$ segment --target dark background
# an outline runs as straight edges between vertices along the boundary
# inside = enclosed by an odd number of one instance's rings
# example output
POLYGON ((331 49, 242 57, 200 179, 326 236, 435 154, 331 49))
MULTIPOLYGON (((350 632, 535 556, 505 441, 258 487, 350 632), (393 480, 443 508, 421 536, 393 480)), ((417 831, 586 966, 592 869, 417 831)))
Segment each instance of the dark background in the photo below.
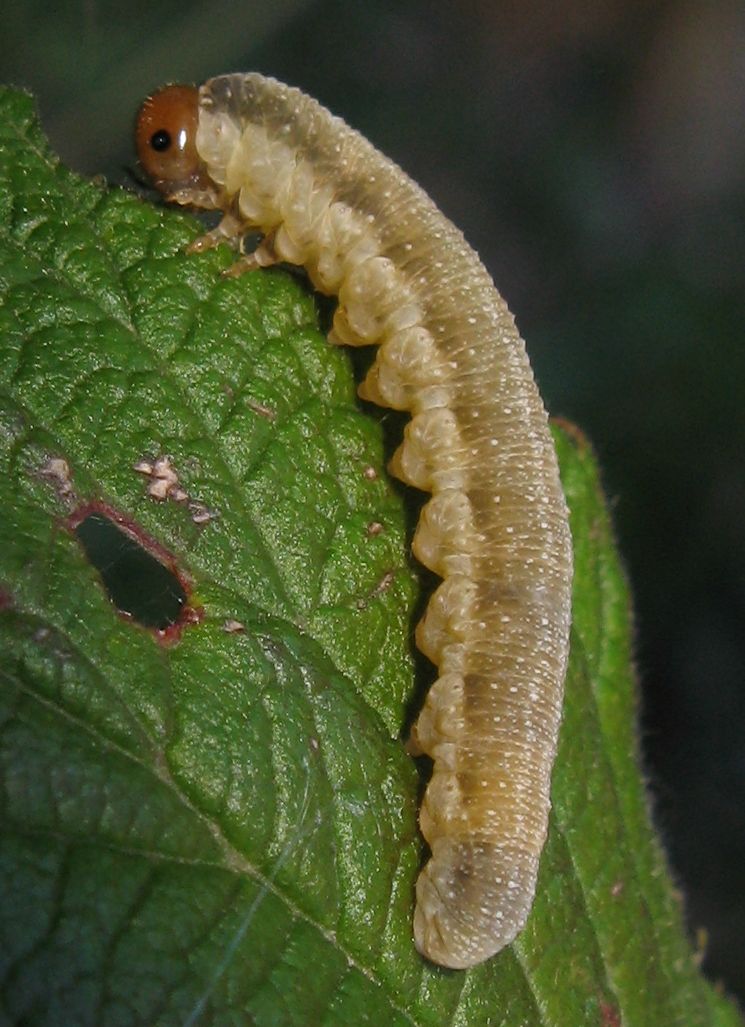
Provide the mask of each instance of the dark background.
POLYGON ((200 81, 219 72, 257 69, 304 88, 359 129, 423 185, 479 251, 519 320, 548 409, 579 424, 597 448, 636 602, 638 668, 643 690, 641 732, 656 818, 685 900, 692 932, 706 929, 706 972, 745 999, 745 538, 743 298, 745 294, 745 7, 740 0, 653 2, 626 0, 424 2, 304 0, 199 3, 92 0, 63 0, 52 15, 46 2, 26 0, 3 12, 0 80, 33 88, 52 143, 72 167, 124 184, 131 165, 131 118, 143 94, 167 80, 200 81))

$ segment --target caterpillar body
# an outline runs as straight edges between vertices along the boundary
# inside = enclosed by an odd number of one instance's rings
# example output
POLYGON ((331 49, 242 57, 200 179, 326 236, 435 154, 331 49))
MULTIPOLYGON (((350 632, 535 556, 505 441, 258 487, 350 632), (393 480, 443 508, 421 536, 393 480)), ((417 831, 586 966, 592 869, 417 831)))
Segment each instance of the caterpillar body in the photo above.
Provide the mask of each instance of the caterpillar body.
POLYGON ((139 159, 155 184, 172 201, 223 210, 221 225, 197 243, 197 249, 257 228, 265 237, 255 253, 238 259, 235 271, 279 260, 304 266, 316 289, 339 298, 330 339, 341 344, 378 346, 375 360, 359 390, 361 397, 411 414, 402 443, 392 458, 391 471, 406 482, 432 494, 422 512, 412 544, 416 558, 442 578, 416 631, 417 644, 439 671, 412 732, 411 750, 431 755, 434 769, 420 811, 420 828, 432 852, 417 881, 414 935, 417 948, 432 961, 454 969, 474 966, 511 942, 524 925, 532 903, 548 819, 550 775, 555 754, 568 649, 572 556, 567 511, 545 413, 515 321, 472 248, 413 181, 361 136, 302 92, 255 73, 215 77, 198 89, 170 85, 144 102, 137 123, 139 159))

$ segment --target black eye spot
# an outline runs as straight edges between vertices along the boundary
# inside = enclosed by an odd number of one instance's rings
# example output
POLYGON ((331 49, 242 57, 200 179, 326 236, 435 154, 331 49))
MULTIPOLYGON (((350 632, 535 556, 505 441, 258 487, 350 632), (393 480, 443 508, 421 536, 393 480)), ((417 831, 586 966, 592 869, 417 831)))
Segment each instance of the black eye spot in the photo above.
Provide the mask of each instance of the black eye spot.
POLYGON ((167 130, 163 129, 155 132, 150 139, 150 144, 153 149, 158 152, 162 152, 168 149, 171 145, 172 140, 170 134, 167 130))

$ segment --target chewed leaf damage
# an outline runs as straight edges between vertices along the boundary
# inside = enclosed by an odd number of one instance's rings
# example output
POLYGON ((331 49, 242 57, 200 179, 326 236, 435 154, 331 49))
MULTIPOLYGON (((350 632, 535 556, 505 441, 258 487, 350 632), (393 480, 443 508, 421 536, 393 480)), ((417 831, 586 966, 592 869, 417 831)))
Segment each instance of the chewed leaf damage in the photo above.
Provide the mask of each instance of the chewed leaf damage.
POLYGON ((81 545, 89 561, 97 570, 107 595, 120 615, 151 631, 159 642, 170 645, 178 640, 184 628, 201 620, 204 611, 190 602, 191 582, 172 553, 150 536, 132 519, 105 503, 92 502, 81 505, 67 518, 66 525, 81 545))

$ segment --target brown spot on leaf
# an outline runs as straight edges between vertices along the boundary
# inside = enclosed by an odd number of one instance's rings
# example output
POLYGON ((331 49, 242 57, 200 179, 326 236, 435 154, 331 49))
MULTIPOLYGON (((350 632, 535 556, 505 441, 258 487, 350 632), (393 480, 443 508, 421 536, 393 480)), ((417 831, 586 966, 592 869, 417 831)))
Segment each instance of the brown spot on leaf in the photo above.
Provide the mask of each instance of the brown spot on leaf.
POLYGON ((233 619, 228 619, 223 623, 222 627, 225 632, 230 634, 241 633, 245 632, 245 625, 240 621, 233 619))
POLYGON ((147 492, 150 497, 160 501, 171 499, 177 502, 184 502, 189 496, 180 485, 179 478, 168 454, 157 457, 153 462, 143 458, 135 464, 133 470, 149 478, 147 492))
POLYGON ((253 400, 249 398, 247 401, 249 408, 262 417, 272 422, 276 420, 276 411, 266 405, 253 400))
POLYGON ((394 579, 395 575, 395 571, 388 570, 381 578, 368 594, 357 602, 357 609, 364 610, 368 605, 370 601, 387 591, 394 579))
POLYGON ((612 1004, 603 1002, 600 1007, 601 1015, 601 1027, 621 1027, 621 1019, 619 1010, 612 1004))
POLYGON ((180 483, 180 479, 170 456, 166 454, 153 459, 142 458, 132 467, 136 472, 149 478, 147 492, 150 497, 158 501, 170 500, 187 506, 193 522, 199 525, 206 524, 217 518, 219 514, 204 503, 193 499, 180 483))
POLYGON ((189 507, 191 518, 194 523, 199 525, 209 523, 220 515, 217 512, 209 509, 206 505, 196 502, 189 502, 189 507))

